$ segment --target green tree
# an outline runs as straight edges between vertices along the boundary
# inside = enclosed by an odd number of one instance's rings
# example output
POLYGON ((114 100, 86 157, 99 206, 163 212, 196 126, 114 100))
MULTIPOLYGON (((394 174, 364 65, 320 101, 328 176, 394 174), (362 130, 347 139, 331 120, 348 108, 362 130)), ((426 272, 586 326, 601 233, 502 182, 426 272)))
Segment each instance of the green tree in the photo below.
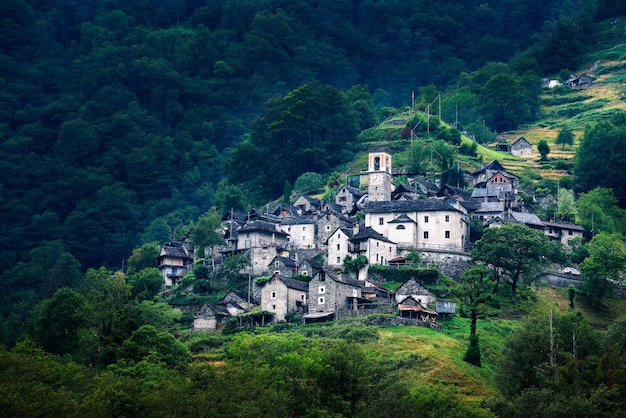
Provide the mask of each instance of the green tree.
POLYGON ((355 273, 358 280, 359 271, 365 267, 368 263, 367 257, 361 254, 360 253, 357 257, 353 258, 348 255, 345 256, 343 260, 343 267, 346 271, 350 272, 355 273))
POLYGON ((43 301, 34 308, 30 321, 30 333, 34 341, 39 344, 48 352, 52 354, 77 354, 79 342, 79 330, 88 326, 85 315, 87 301, 85 297, 73 289, 61 288, 51 298, 43 301))
POLYGON ((501 280, 510 282, 512 294, 512 303, 516 303, 516 291, 518 283, 523 278, 526 283, 532 282, 543 267, 548 264, 550 255, 555 251, 553 246, 541 231, 534 230, 524 225, 508 223, 499 228, 487 228, 484 232, 482 237, 476 244, 471 253, 472 262, 483 264, 492 271, 497 283, 501 280))
POLYGON ((576 204, 578 210, 577 221, 585 230, 584 234, 587 239, 591 239, 593 235, 602 232, 612 233, 617 232, 623 232, 626 225, 626 212, 620 208, 618 200, 615 196, 612 189, 598 187, 588 192, 580 194, 576 204))
POLYGON ((558 201, 557 210, 556 214, 562 219, 567 222, 571 221, 575 217, 577 213, 576 205, 573 191, 565 188, 560 188, 558 192, 558 201))
POLYGON ((464 360, 479 367, 481 366, 481 358, 478 340, 476 333, 478 316, 482 313, 486 305, 492 298, 495 285, 495 281, 491 272, 484 265, 474 266, 463 272, 457 284, 453 289, 453 293, 460 299, 464 309, 469 312, 470 320, 470 346, 467 351, 464 360))
POLYGON ((221 231, 222 225, 220 216, 215 207, 211 207, 205 214, 201 216, 192 231, 190 238, 194 245, 199 251, 202 256, 208 248, 211 250, 210 256, 214 272, 214 259, 213 255, 215 246, 225 244, 225 240, 222 236, 221 231))
POLYGON ((557 145, 561 144, 562 145, 562 149, 564 149, 565 145, 567 145, 572 146, 574 142, 575 137, 572 131, 566 128, 562 128, 559 132, 556 139, 555 140, 555 144, 557 145))
POLYGON ((142 244, 140 248, 135 248, 127 261, 127 272, 131 275, 138 272, 143 269, 156 266, 156 261, 160 253, 160 246, 158 242, 149 242, 142 244))
POLYGON ((626 185, 621 179, 626 178, 626 124, 618 117, 623 115, 619 115, 609 122, 602 122, 586 128, 576 153, 576 161, 574 169, 577 179, 578 192, 587 192, 597 187, 610 188, 622 207, 626 201, 626 185), (602 164, 597 163, 602 160, 602 164))
POLYGON ((540 160, 544 162, 547 158, 547 156, 550 152, 550 148, 546 140, 539 140, 537 144, 537 148, 539 153, 540 153, 540 160))
POLYGON ((528 99, 524 90, 519 81, 514 75, 506 73, 499 73, 490 78, 482 87, 480 96, 484 109, 489 115, 489 126, 498 131, 508 130, 514 128, 528 119, 530 115, 530 108, 527 103, 528 99))
POLYGON ((229 184, 226 179, 222 179, 218 184, 215 194, 215 205, 219 214, 223 214, 228 213, 232 210, 239 211, 245 210, 247 205, 246 199, 243 191, 237 185, 229 184))
POLYGON ((324 184, 323 178, 320 174, 312 172, 307 172, 300 175, 296 180, 294 186, 294 190, 305 193, 319 190, 319 189, 323 188, 324 184))
POLYGON ((144 325, 135 331, 120 347, 117 354, 119 358, 125 359, 137 362, 147 358, 157 362, 161 361, 171 366, 181 366, 191 362, 191 354, 186 346, 181 342, 177 340, 169 333, 157 330, 154 326, 148 325, 144 325))
POLYGON ((150 268, 145 268, 133 274, 128 277, 128 283, 131 288, 131 296, 139 302, 153 299, 163 288, 164 284, 164 280, 159 270, 155 267, 148 267, 150 268))
POLYGON ((606 295, 611 293, 612 289, 613 283, 621 281, 621 274, 626 267, 626 254, 623 239, 620 234, 610 234, 602 232, 593 237, 588 246, 589 255, 580 266, 584 281, 584 289, 588 294, 594 307, 598 308, 602 306, 602 300, 606 295))

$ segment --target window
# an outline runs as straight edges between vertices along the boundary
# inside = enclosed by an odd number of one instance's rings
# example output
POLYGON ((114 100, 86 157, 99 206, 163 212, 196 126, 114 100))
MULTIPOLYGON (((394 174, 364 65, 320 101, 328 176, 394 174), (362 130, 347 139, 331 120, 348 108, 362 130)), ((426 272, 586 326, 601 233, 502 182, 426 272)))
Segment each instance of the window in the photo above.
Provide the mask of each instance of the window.
POLYGON ((341 262, 339 255, 337 258, 337 264, 340 264, 341 262))
POLYGON ((395 228, 398 230, 404 230, 406 229, 404 225, 399 225, 395 228))
POLYGON ((274 305, 276 304, 272 305, 272 309, 275 310, 276 310, 276 305, 274 305))
POLYGON ((331 230, 331 226, 329 225, 326 226, 326 231, 330 231, 331 230))
POLYGON ((450 217, 449 215, 445 215, 445 222, 450 222, 450 217))
POLYGON ((342 202, 346 202, 347 198, 344 196, 340 197, 339 196, 339 201, 342 202))
POLYGON ((262 259, 267 259, 267 251, 263 251, 262 254, 262 259))
POLYGON ((376 245, 376 247, 379 247, 379 243, 377 240, 376 245))
POLYGON ((337 249, 339 252, 340 248, 340 244, 335 245, 337 246, 337 249))
POLYGON ((352 289, 352 296, 354 297, 358 297, 358 290, 356 289, 352 289))
POLYGON ((380 261, 379 260, 379 254, 376 254, 376 262, 380 261))
POLYGON ((446 239, 450 239, 450 231, 445 231, 445 237, 446 239))
POLYGON ((302 231, 306 231, 306 226, 303 226, 302 229, 302 231))
POLYGON ((325 298, 323 296, 319 296, 321 297, 318 297, 318 304, 322 305, 325 304, 325 298))
POLYGON ((279 261, 275 261, 275 267, 278 268, 279 266, 279 261))
POLYGON ((325 273, 326 272, 322 271, 320 273, 320 280, 321 282, 325 282, 325 273))
POLYGON ((381 217, 379 219, 379 225, 384 225, 384 219, 385 218, 381 217))
POLYGON ((427 215, 425 216, 424 217, 424 222, 427 223, 429 222, 429 216, 427 215))
POLYGON ((306 236, 302 236, 302 242, 305 242, 306 240, 306 236))
POLYGON ((271 299, 276 299, 276 293, 277 292, 273 291, 271 293, 271 299))
POLYGON ((569 236, 573 235, 573 231, 572 230, 568 230, 568 235, 571 235, 569 236))
POLYGON ((325 286, 319 286, 318 291, 319 294, 324 294, 325 292, 325 286))
POLYGON ((428 239, 429 237, 429 233, 428 231, 424 231, 423 233, 423 237, 424 239, 428 239))
POLYGON ((302 271, 302 275, 307 276, 308 274, 307 270, 303 270, 305 271, 302 271))
POLYGON ((304 301, 305 299, 305 294, 302 294, 301 296, 301 300, 304 301))

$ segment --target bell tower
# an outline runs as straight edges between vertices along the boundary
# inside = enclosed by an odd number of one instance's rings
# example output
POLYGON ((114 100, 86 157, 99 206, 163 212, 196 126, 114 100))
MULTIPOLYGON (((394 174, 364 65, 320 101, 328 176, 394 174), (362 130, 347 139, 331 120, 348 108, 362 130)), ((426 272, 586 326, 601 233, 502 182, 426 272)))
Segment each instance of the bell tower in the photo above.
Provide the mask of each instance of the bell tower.
POLYGON ((391 201, 391 184, 392 160, 391 155, 384 152, 373 152, 369 153, 368 174, 369 183, 368 188, 368 193, 369 201, 391 201))

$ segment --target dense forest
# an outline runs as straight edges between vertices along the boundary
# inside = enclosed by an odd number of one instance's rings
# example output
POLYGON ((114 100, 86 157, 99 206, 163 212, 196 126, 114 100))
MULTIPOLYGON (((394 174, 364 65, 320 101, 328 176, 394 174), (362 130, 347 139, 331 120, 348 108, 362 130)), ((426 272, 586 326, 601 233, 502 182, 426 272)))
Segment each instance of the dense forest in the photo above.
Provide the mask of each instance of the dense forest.
POLYGON ((14 1, 0 4, 3 25, 0 40, 0 125, 2 165, 0 236, 3 271, 29 258, 28 252, 44 241, 59 240, 83 267, 119 266, 138 243, 180 236, 192 221, 213 205, 223 208, 264 204, 282 193, 285 180, 292 184, 305 171, 327 172, 350 159, 358 143, 358 133, 384 116, 387 109, 409 104, 412 91, 418 91, 417 104, 429 98, 428 92, 457 88, 456 102, 464 124, 487 119, 493 129, 509 128, 531 117, 536 105, 536 86, 527 94, 522 76, 514 84, 524 98, 519 107, 499 116, 477 106, 482 86, 498 74, 503 84, 520 75, 538 76, 576 67, 585 49, 594 44, 594 21, 621 14, 623 7, 610 1, 581 1, 504 2, 348 1, 289 2, 277 1, 151 1, 124 3, 113 1, 14 1), (271 154, 287 137, 291 142, 282 155, 271 154), (326 133, 329 140, 316 143, 326 133))

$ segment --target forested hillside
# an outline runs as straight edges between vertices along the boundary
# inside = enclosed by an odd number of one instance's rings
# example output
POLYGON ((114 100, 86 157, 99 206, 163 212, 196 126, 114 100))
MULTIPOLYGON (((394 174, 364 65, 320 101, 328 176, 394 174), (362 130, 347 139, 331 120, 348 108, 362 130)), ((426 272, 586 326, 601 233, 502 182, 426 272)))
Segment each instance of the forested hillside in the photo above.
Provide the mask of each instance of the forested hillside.
MULTIPOLYGON (((220 198, 219 180, 226 176, 225 165, 231 149, 244 138, 253 119, 262 114, 264 101, 315 80, 344 92, 354 85, 367 86, 373 111, 410 102, 410 92, 431 83, 441 89, 454 83, 460 73, 477 69, 488 61, 508 61, 515 53, 533 46, 543 72, 574 67, 592 32, 592 17, 607 18, 590 10, 621 12, 607 3, 583 2, 576 7, 554 0, 538 2, 506 1, 488 4, 477 1, 386 1, 329 1, 305 2, 263 1, 147 1, 126 3, 114 1, 35 1, 13 0, 0 4, 2 20, 0 39, 1 160, 2 168, 0 229, 3 271, 25 257, 43 240, 61 240, 83 266, 118 265, 140 241, 166 240, 178 229, 182 229, 220 198)), ((280 173, 279 185, 301 173, 280 173)), ((327 163, 346 162, 350 150, 327 163)), ((355 126, 347 134, 356 136, 355 126)), ((257 198, 277 197, 262 194, 257 198)))

